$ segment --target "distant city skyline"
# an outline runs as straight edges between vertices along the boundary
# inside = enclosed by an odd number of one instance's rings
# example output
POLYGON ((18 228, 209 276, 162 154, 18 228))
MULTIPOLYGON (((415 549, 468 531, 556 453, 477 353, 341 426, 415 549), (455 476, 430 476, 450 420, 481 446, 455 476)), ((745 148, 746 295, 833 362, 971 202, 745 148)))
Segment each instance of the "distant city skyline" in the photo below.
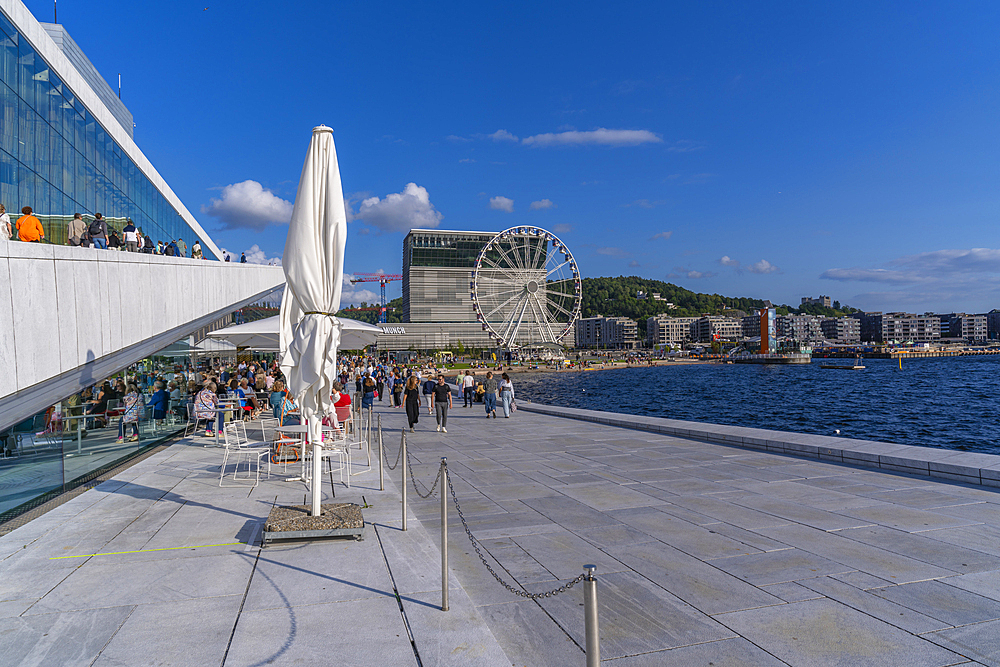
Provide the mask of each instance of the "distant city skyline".
MULTIPOLYGON (((997 177, 1000 53, 995 45, 1000 7, 991 3, 897 5, 780 3, 762 8, 723 2, 688 6, 557 3, 450 6, 296 2, 280 7, 257 2, 188 6, 160 1, 128 5, 99 1, 59 5, 59 21, 114 87, 122 74, 122 100, 135 117, 135 140, 219 245, 256 263, 280 257, 310 129, 321 122, 334 127, 351 218, 347 271, 398 273, 402 238, 411 227, 497 231, 524 223, 555 231, 572 248, 584 276, 636 275, 672 282, 694 291, 761 298, 796 306, 804 295, 830 294, 842 303, 869 310, 985 312, 1000 305, 1000 251, 992 233, 1000 210, 997 177)), ((52 20, 51 2, 31 0, 25 4, 42 21, 52 20)), ((376 300, 373 291, 347 287, 346 301, 376 300)))

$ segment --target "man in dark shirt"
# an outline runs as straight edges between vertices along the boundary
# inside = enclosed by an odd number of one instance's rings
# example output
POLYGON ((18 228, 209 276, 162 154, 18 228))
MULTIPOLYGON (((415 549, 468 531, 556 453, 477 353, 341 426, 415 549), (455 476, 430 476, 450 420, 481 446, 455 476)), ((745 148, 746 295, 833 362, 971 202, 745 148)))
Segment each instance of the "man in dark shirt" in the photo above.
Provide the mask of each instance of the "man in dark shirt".
POLYGON ((431 395, 431 404, 435 411, 438 431, 448 433, 446 428, 447 422, 448 411, 452 406, 452 394, 450 386, 446 384, 443 375, 439 375, 437 379, 437 383, 433 388, 431 395))

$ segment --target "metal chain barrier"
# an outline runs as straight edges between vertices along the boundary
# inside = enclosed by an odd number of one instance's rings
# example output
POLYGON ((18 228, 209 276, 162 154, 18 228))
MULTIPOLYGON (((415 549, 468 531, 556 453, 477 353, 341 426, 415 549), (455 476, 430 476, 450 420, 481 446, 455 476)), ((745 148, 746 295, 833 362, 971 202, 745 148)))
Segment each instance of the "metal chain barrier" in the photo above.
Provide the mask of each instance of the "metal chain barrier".
POLYGON ((515 588, 503 580, 490 565, 480 549, 479 545, 467 523, 457 498, 452 482, 452 475, 448 475, 448 486, 465 531, 473 546, 476 553, 490 574, 504 587, 512 593, 524 598, 533 600, 552 597, 567 591, 580 582, 585 580, 587 574, 582 574, 563 585, 552 590, 540 593, 529 593, 515 588))
POLYGON ((421 498, 426 499, 430 497, 434 492, 441 478, 441 469, 439 468, 438 473, 431 487, 427 494, 421 493, 417 485, 417 483, 413 473, 411 460, 409 452, 407 450, 407 461, 406 461, 413 487, 416 492, 421 498))
POLYGON ((398 466, 400 462, 402 454, 403 448, 402 442, 402 438, 405 438, 405 433, 401 433, 401 441, 395 464, 391 465, 388 464, 388 458, 385 459, 385 463, 387 467, 391 470, 395 470, 398 466))

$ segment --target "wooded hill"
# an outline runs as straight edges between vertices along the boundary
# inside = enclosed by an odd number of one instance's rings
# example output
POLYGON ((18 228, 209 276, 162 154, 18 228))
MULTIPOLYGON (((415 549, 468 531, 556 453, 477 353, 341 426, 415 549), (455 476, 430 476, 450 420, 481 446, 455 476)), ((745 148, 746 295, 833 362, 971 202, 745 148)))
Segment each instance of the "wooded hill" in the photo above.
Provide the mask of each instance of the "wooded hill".
MULTIPOLYGON (((704 314, 721 314, 728 310, 740 310, 749 313, 764 306, 764 300, 694 292, 670 283, 633 276, 584 278, 582 282, 583 298, 581 317, 606 316, 625 316, 637 321, 641 340, 645 338, 646 318, 663 313, 675 316, 700 316, 704 314), (662 300, 653 300, 652 293, 659 293, 662 300), (638 298, 638 292, 643 292, 646 298, 638 298), (668 307, 667 303, 675 304, 675 309, 668 307)), ((832 309, 816 305, 807 305, 800 308, 775 304, 778 314, 805 314, 838 317, 849 314, 858 310, 834 301, 832 309)), ((376 324, 378 318, 378 310, 342 309, 337 315, 376 324)), ((400 323, 402 318, 402 298, 395 298, 388 303, 387 323, 400 323)), ((360 308, 376 308, 377 304, 361 303, 360 308)))

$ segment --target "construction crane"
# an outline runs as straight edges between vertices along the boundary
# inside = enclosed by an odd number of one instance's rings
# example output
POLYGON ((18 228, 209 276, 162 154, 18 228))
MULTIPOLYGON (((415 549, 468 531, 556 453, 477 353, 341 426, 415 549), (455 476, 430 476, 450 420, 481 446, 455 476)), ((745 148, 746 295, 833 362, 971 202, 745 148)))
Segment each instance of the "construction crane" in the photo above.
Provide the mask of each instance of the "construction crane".
POLYGON ((380 286, 381 306, 379 316, 379 323, 386 323, 387 304, 386 295, 386 285, 393 280, 402 280, 403 276, 399 274, 369 273, 354 273, 350 282, 354 284, 366 282, 378 282, 380 286))

